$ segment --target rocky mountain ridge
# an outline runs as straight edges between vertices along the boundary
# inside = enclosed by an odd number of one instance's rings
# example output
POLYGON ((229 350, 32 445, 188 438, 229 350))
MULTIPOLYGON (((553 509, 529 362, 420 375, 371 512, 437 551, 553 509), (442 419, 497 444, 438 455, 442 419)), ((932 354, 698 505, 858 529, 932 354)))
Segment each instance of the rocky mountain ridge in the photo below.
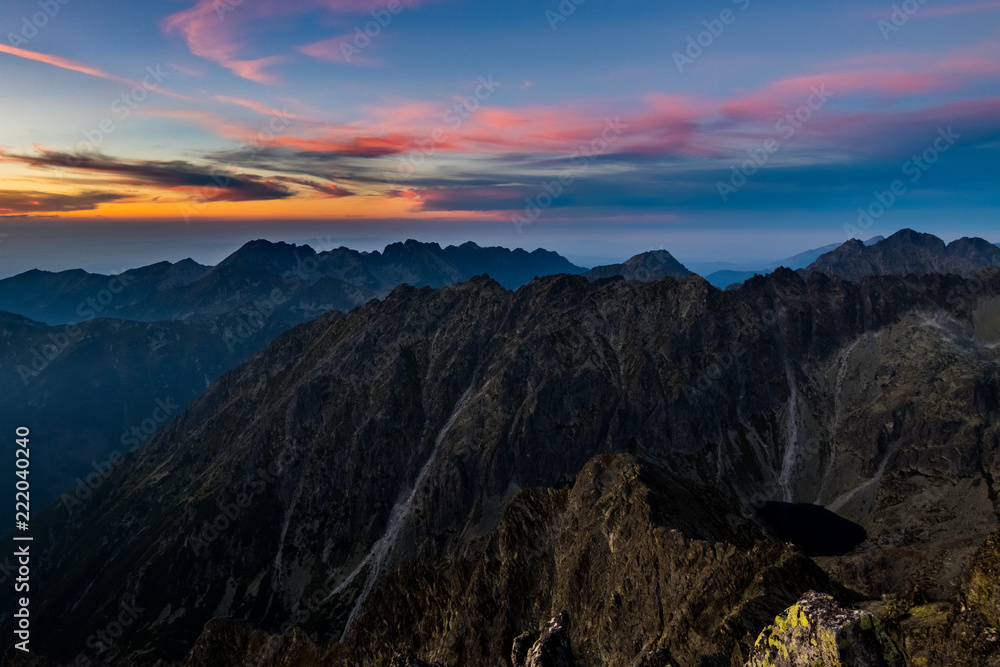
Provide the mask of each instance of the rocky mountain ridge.
POLYGON ((361 252, 344 247, 318 252, 309 246, 259 240, 246 243, 214 267, 202 266, 188 259, 175 263, 163 262, 107 276, 76 270, 55 273, 33 270, 0 281, 0 308, 54 325, 78 322, 97 317, 144 321, 217 319, 241 308, 271 309, 290 322, 299 323, 331 310, 349 310, 375 297, 383 297, 399 284, 440 287, 487 272, 507 288, 516 288, 541 275, 584 272, 556 253, 539 249, 532 252, 495 247, 482 248, 472 242, 443 248, 436 243, 423 243, 413 240, 388 245, 383 252, 361 252))
POLYGON ((870 247, 856 240, 849 241, 833 251, 822 256, 803 270, 804 274, 819 272, 855 281, 871 276, 888 275, 925 275, 934 273, 953 274, 970 277, 987 267, 1000 265, 1000 248, 984 239, 964 237, 947 244, 936 236, 916 232, 910 229, 904 229, 870 247))
MULTIPOLYGON (((922 602, 953 605, 998 519, 1000 372, 996 356, 1000 271, 990 270, 970 281, 956 276, 870 278, 857 283, 782 270, 722 293, 696 277, 650 283, 566 276, 542 278, 512 294, 485 277, 438 290, 405 287, 349 313, 332 313, 296 328, 223 377, 154 440, 131 456, 72 516, 50 509, 42 525, 48 547, 38 566, 40 627, 61 628, 38 639, 50 656, 67 662, 82 655, 114 664, 242 664, 270 646, 297 646, 323 664, 386 665, 397 653, 444 664, 493 664, 509 657, 515 639, 566 612, 565 632, 578 665, 625 665, 667 653, 681 665, 743 665, 762 629, 811 590, 831 594, 844 603, 920 592, 922 602), (864 529, 864 543, 846 555, 808 557, 777 538, 757 513, 767 502, 820 504, 864 529), (87 642, 125 604, 145 610, 118 641, 95 649, 87 642)), ((955 626, 935 621, 893 639, 907 657, 928 648, 920 638, 955 626)), ((974 598, 988 611, 992 592, 974 598)))

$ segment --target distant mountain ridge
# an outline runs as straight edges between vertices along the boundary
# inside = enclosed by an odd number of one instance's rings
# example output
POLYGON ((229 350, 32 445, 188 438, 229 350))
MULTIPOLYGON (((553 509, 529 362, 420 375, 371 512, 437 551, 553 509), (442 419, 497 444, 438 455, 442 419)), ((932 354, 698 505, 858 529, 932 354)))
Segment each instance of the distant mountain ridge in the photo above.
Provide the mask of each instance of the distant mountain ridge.
POLYGON ((903 276, 909 275, 952 274, 969 277, 987 267, 1000 265, 1000 247, 980 238, 963 237, 948 244, 934 235, 917 232, 911 229, 904 229, 869 247, 857 240, 852 240, 821 256, 817 260, 800 271, 804 276, 818 272, 856 282, 866 277, 888 275, 903 276))
POLYGON ((212 268, 187 259, 175 263, 163 262, 126 271, 116 276, 94 274, 78 269, 53 273, 35 269, 0 281, 0 309, 51 324, 78 322, 97 316, 150 322, 183 319, 203 320, 215 318, 261 301, 295 324, 332 310, 349 310, 376 297, 383 297, 400 284, 440 287, 487 273, 507 289, 515 289, 537 277, 561 273, 579 274, 585 271, 554 252, 539 249, 532 252, 496 247, 483 248, 471 242, 447 247, 413 240, 390 244, 381 252, 364 253, 344 247, 317 253, 311 246, 259 240, 250 241, 212 268))
MULTIPOLYGON (((818 248, 802 252, 787 258, 765 265, 760 269, 750 270, 724 269, 708 273, 705 277, 710 284, 721 289, 725 289, 731 286, 741 284, 755 275, 765 275, 781 267, 795 270, 807 267, 821 256, 840 247, 841 243, 835 243, 818 248)), ((866 246, 873 245, 883 240, 883 236, 877 236, 863 242, 866 246)))

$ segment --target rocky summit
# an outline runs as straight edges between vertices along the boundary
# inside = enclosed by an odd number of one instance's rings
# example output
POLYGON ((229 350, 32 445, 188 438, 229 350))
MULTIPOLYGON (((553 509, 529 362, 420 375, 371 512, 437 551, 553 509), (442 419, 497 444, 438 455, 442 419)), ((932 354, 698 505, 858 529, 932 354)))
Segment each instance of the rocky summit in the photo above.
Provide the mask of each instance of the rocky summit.
POLYGON ((561 275, 536 280, 512 293, 485 276, 440 289, 404 287, 350 312, 326 314, 287 332, 221 378, 147 444, 134 452, 71 515, 52 507, 34 523, 39 551, 33 564, 37 659, 62 664, 156 665, 534 665, 711 667, 741 665, 995 665, 998 659, 996 578, 1000 459, 1000 270, 988 269, 972 279, 938 275, 872 278, 859 282, 780 270, 723 293, 697 277, 646 282, 561 275))

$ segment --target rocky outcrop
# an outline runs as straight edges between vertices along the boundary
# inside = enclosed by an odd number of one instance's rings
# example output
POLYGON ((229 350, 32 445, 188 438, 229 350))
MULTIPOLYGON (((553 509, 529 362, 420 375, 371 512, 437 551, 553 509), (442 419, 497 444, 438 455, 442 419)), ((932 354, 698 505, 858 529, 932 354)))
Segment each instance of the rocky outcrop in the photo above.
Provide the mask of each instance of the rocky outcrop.
POLYGON ((810 591, 797 603, 775 618, 774 624, 763 631, 758 638, 746 667, 905 667, 904 659, 876 617, 866 612, 842 608, 829 596, 810 591))
POLYGON ((521 642, 516 641, 512 655, 512 667, 576 667, 566 627, 569 619, 564 611, 552 618, 540 632, 530 647, 525 647, 524 635, 520 636, 521 642))

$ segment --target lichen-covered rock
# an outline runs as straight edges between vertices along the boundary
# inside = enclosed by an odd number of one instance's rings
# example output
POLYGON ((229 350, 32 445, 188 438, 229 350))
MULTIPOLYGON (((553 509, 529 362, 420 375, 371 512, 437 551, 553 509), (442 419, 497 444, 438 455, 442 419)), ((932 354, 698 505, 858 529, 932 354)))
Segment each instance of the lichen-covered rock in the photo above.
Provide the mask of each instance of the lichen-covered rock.
MULTIPOLYGON (((568 623, 568 616, 565 611, 552 618, 541 632, 538 638, 527 652, 523 663, 514 662, 514 667, 574 667, 575 663, 566 627, 568 623)), ((515 652, 519 646, 515 641, 515 652)))
POLYGON ((746 667, 906 667, 902 656, 875 616, 863 611, 842 608, 829 596, 811 591, 775 619, 775 623, 760 634, 746 667))
POLYGON ((968 587, 967 596, 969 603, 980 611, 989 623, 995 628, 1000 628, 1000 528, 987 539, 987 540, 973 559, 970 579, 968 587))

